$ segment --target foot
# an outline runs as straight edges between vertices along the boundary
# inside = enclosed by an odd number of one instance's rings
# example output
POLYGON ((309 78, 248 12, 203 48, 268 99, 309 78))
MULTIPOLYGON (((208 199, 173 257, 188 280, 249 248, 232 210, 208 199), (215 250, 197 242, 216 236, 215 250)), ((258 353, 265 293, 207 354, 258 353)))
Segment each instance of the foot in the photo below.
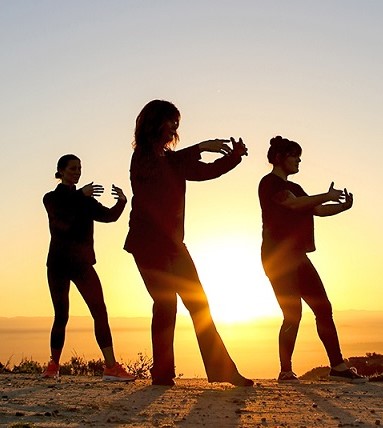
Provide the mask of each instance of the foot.
POLYGON ((53 378, 58 379, 59 377, 59 372, 60 368, 59 364, 56 363, 52 360, 54 359, 50 359, 47 366, 43 372, 41 376, 43 378, 53 378))
POLYGON ((232 385, 242 387, 249 387, 254 385, 254 384, 253 380, 249 379, 244 377, 238 373, 231 377, 231 378, 229 381, 232 385))
POLYGON ((208 378, 208 382, 212 383, 217 382, 226 382, 230 383, 235 386, 248 387, 253 386, 254 382, 250 379, 244 378, 241 374, 237 372, 227 378, 208 378))
POLYGON ((152 385, 168 386, 170 387, 175 386, 175 383, 173 379, 171 378, 163 378, 155 377, 157 378, 152 378, 152 385))
POLYGON ((299 383, 299 380, 297 376, 294 372, 290 370, 291 371, 281 371, 278 377, 278 381, 279 383, 283 383, 286 382, 286 383, 290 382, 295 383, 299 383))
POLYGON ((329 379, 337 381, 342 381, 352 383, 363 383, 368 382, 368 378, 365 377, 358 374, 356 369, 353 366, 352 368, 348 368, 345 370, 336 370, 332 368, 330 371, 329 375, 329 379))
POLYGON ((105 367, 103 375, 103 381, 117 381, 128 382, 136 380, 136 376, 132 374, 127 372, 118 362, 115 362, 114 366, 110 368, 106 367, 105 367))

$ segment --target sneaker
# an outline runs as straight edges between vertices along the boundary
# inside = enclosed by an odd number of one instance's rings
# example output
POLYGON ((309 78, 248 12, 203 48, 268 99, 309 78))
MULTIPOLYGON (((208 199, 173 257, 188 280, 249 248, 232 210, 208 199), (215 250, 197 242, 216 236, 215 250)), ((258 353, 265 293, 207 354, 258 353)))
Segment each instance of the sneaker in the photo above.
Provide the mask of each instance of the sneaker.
POLYGON ((58 379, 59 377, 59 372, 60 366, 51 359, 50 360, 46 368, 43 372, 41 376, 43 378, 54 378, 58 379))
POLYGON ((106 367, 104 369, 103 377, 103 381, 119 381, 128 382, 136 380, 136 376, 127 372, 118 362, 115 362, 114 366, 110 368, 106 367))
POLYGON ((351 367, 351 368, 344 370, 340 371, 340 370, 331 369, 329 375, 329 379, 332 380, 339 381, 343 381, 351 383, 363 383, 368 382, 368 378, 365 377, 358 374, 356 369, 355 367, 351 367))
POLYGON ((292 371, 281 371, 278 377, 278 382, 284 383, 285 382, 292 382, 299 383, 299 380, 296 374, 292 371))

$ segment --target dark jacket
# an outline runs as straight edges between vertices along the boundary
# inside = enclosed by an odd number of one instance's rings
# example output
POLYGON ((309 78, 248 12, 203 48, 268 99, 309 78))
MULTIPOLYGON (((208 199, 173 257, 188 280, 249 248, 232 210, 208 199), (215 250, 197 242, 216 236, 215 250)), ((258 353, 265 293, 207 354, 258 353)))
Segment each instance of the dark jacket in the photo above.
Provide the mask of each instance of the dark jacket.
POLYGON ((56 265, 75 264, 95 264, 96 262, 93 244, 93 239, 94 221, 105 222, 114 222, 119 218, 124 209, 126 202, 119 200, 112 208, 107 208, 93 198, 85 196, 81 190, 77 190, 63 184, 59 184, 54 190, 44 195, 43 202, 48 214, 51 238, 47 262, 48 266, 56 265))
POLYGON ((186 180, 199 181, 214 179, 231 170, 241 162, 241 156, 235 152, 230 155, 223 156, 211 163, 200 162, 201 157, 198 144, 178 151, 167 151, 164 156, 144 155, 136 148, 131 160, 130 177, 133 194, 128 233, 125 244, 124 249, 134 254, 144 254, 148 252, 174 252, 183 244, 184 234, 186 180))

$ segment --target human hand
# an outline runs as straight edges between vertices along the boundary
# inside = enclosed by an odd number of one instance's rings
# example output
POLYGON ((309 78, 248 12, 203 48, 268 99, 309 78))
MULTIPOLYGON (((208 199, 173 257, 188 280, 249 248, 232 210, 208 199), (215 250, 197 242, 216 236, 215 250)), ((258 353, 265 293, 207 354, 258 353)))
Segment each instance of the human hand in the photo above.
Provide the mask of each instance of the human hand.
POLYGON ((226 154, 230 154, 232 151, 231 147, 226 144, 231 141, 227 139, 216 139, 212 140, 207 140, 200 143, 199 142, 199 147, 201 152, 205 151, 210 152, 215 152, 220 153, 226 155, 226 154))
POLYGON ((230 140, 231 141, 233 146, 233 150, 241 156, 248 156, 248 150, 246 146, 243 142, 242 138, 239 138, 238 142, 237 143, 233 137, 231 137, 230 140))
POLYGON ((127 201, 127 199, 123 192, 121 188, 118 187, 113 184, 112 185, 112 192, 111 192, 114 198, 115 199, 123 201, 127 201))
POLYGON ((330 201, 338 202, 342 202, 343 199, 344 201, 344 196, 345 196, 342 190, 338 190, 334 188, 334 182, 331 182, 328 192, 328 196, 330 201))
POLYGON ((343 210, 347 210, 351 208, 353 205, 353 194, 348 192, 346 188, 344 190, 345 200, 342 204, 342 206, 343 210))
POLYGON ((96 197, 100 196, 104 191, 104 187, 102 185, 94 184, 92 182, 88 184, 81 188, 81 190, 85 196, 96 197))

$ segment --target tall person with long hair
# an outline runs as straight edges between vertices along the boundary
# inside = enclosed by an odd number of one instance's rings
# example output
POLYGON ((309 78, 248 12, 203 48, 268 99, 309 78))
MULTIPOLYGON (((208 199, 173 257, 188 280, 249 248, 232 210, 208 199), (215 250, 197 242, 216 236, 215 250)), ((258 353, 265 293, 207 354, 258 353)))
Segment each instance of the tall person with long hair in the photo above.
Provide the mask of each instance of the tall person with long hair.
POLYGON ((177 131, 180 119, 180 112, 171 102, 160 100, 152 100, 142 110, 136 120, 134 147, 130 170, 130 176, 133 195, 128 234, 124 248, 133 255, 147 289, 153 301, 152 326, 153 365, 151 369, 152 384, 174 386, 175 370, 174 352, 173 347, 178 295, 190 313, 209 382, 227 382, 239 386, 251 386, 254 382, 241 376, 229 355, 212 319, 207 298, 200 281, 193 261, 184 243, 185 190, 187 180, 200 181, 216 178, 236 167, 241 161, 241 157, 247 154, 247 149, 242 141, 219 139, 205 141, 178 151, 174 150, 179 138, 177 131), (203 151, 221 153, 220 157, 211 163, 201 162, 201 155, 203 151))
POLYGON ((292 369, 292 357, 302 313, 302 300, 306 302, 315 315, 318 334, 325 348, 331 365, 330 379, 353 382, 364 382, 366 379, 346 367, 341 352, 336 328, 333 319, 331 305, 322 282, 307 254, 315 250, 313 217, 318 216, 322 217, 336 215, 350 209, 353 204, 353 195, 346 190, 336 190, 332 182, 327 192, 309 196, 301 186, 288 180, 289 175, 298 173, 301 160, 302 148, 297 142, 278 136, 271 139, 267 157, 272 166, 272 171, 261 179, 259 186, 259 196, 262 213, 263 228, 261 254, 264 270, 270 281, 284 317, 279 336, 279 350, 281 369, 278 381, 299 381, 292 369))
POLYGON ((53 378, 59 376, 60 360, 65 339, 66 326, 69 318, 69 293, 71 281, 75 284, 88 306, 94 321, 95 337, 105 359, 103 379, 107 381, 135 381, 135 376, 127 372, 115 359, 106 306, 104 300, 102 288, 99 278, 93 266, 96 262, 93 244, 93 235, 94 221, 105 222, 115 222, 121 215, 126 204, 126 198, 122 190, 116 186, 112 185, 112 193, 116 200, 116 204, 109 209, 95 200, 93 196, 99 196, 104 190, 101 185, 90 183, 77 190, 76 185, 81 177, 81 160, 73 154, 66 154, 59 159, 55 176, 60 182, 54 191, 45 194, 43 201, 48 215, 51 238, 47 262, 47 277, 55 315, 50 338, 51 358, 43 374, 43 378, 53 378))

